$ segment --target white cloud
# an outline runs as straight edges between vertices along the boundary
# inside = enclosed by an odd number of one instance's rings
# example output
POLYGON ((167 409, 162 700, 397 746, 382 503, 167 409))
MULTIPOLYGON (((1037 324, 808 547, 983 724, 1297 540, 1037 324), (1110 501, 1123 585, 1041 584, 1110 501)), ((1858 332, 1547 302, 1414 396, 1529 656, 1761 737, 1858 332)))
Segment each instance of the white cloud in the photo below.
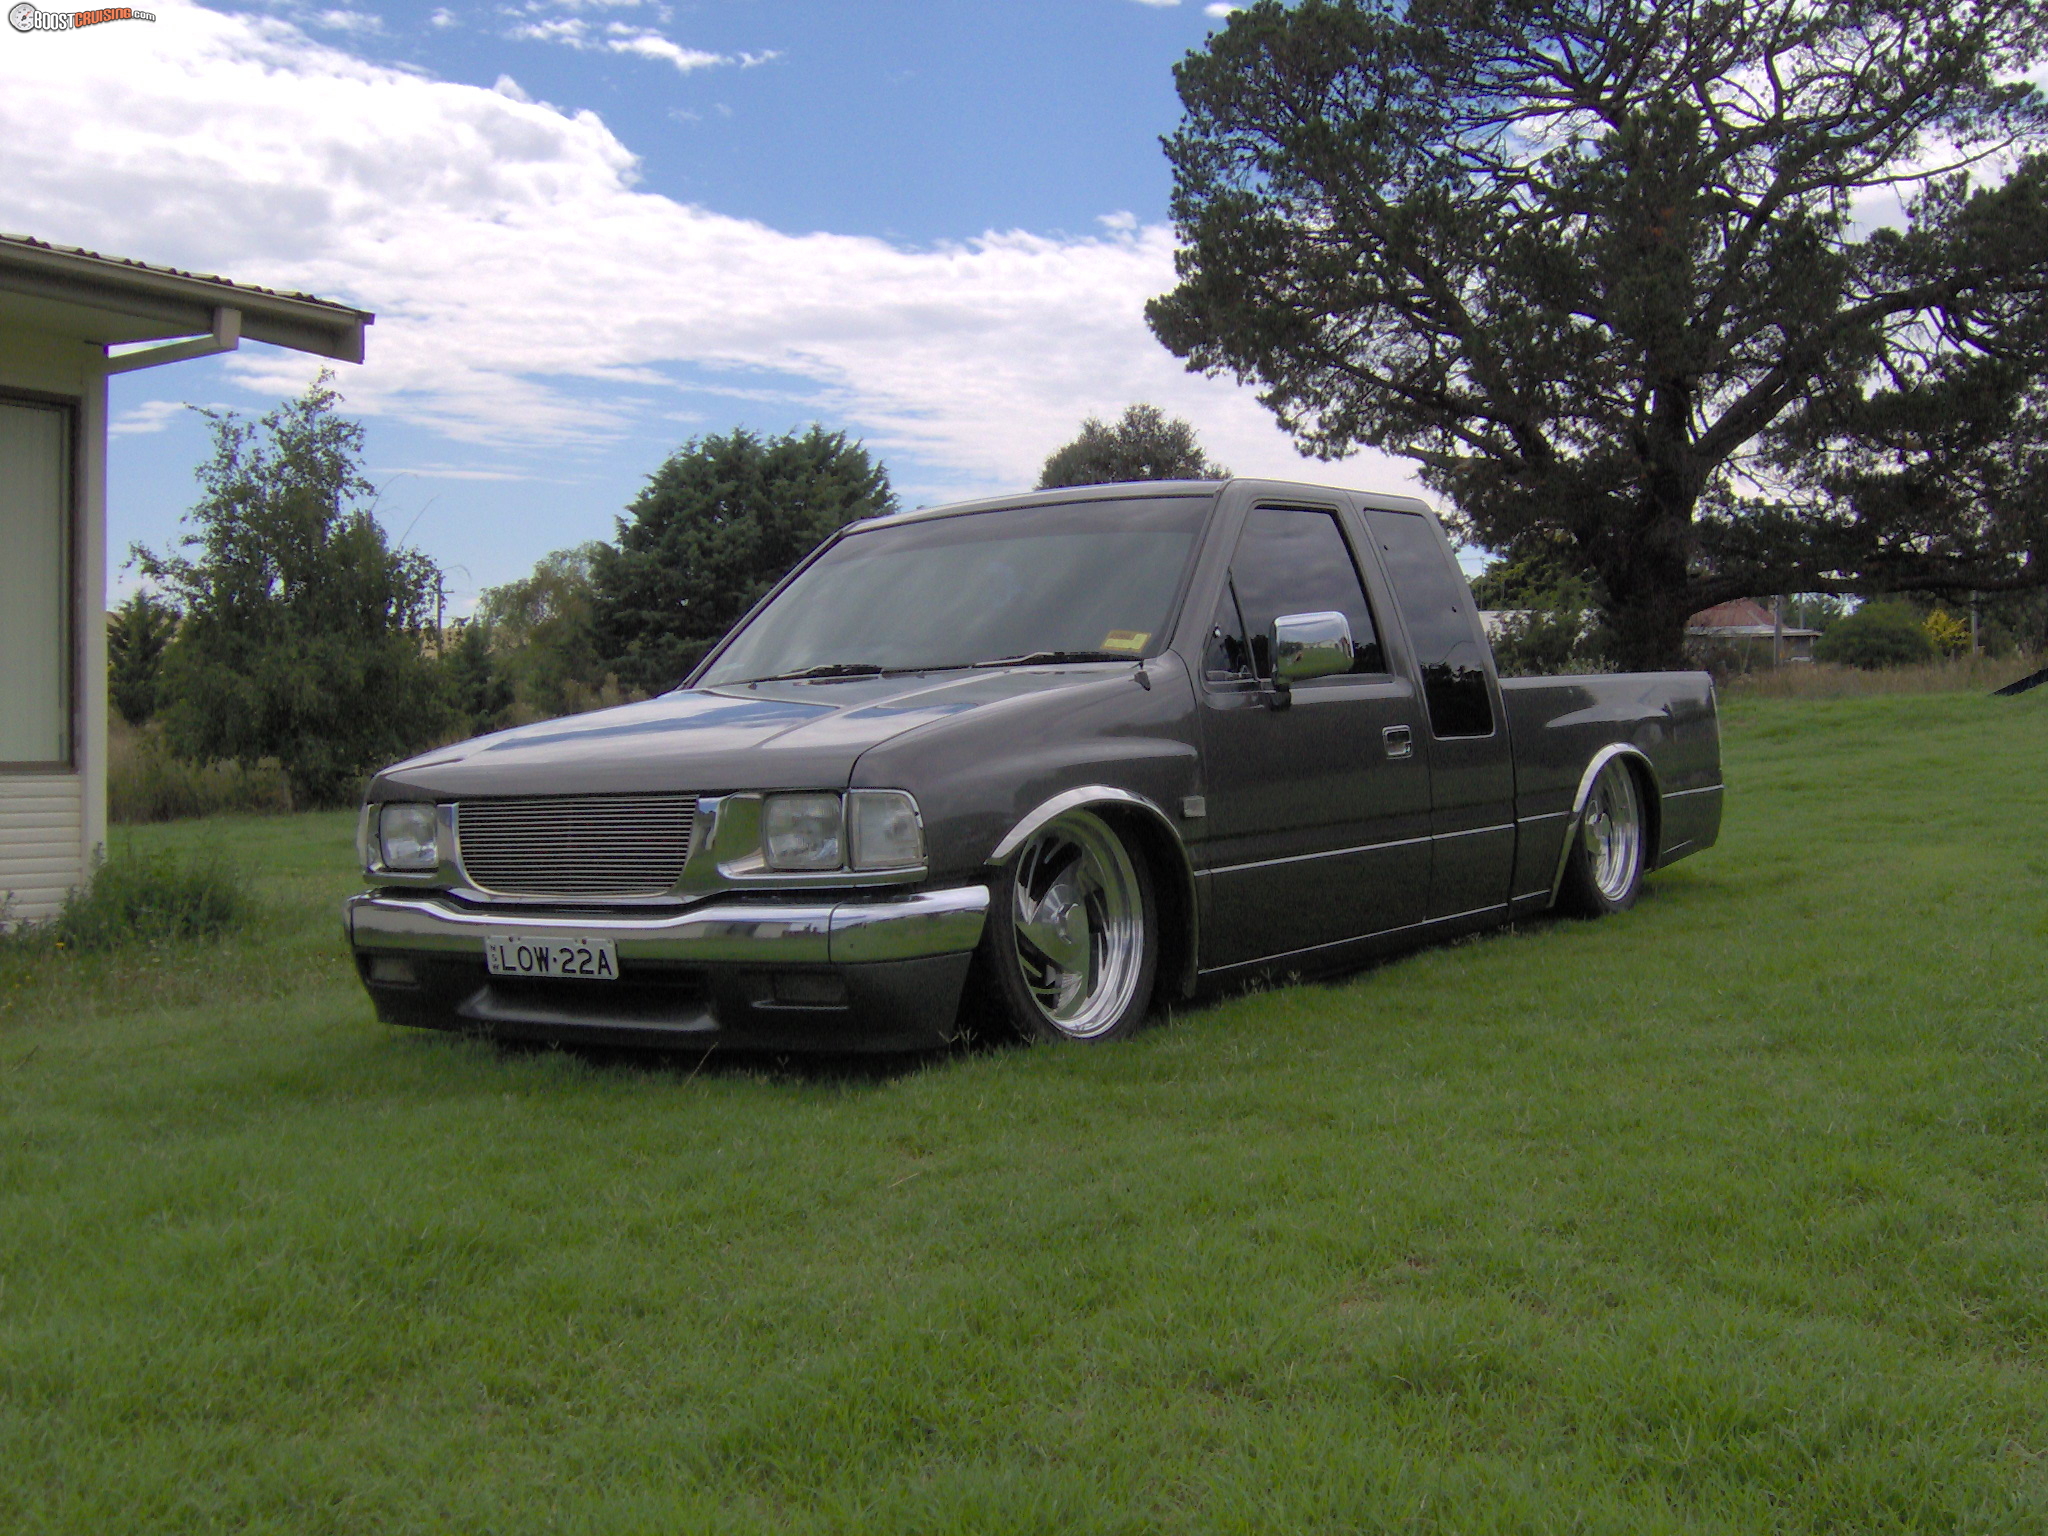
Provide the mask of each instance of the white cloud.
MULTIPOLYGON (((670 64, 683 74, 720 66, 756 67, 782 57, 777 50, 724 54, 684 47, 655 30, 615 21, 605 24, 601 32, 581 16, 542 15, 538 6, 529 6, 526 18, 516 22, 506 34, 510 39, 551 43, 581 51, 603 51, 635 55, 670 64)), ((557 0, 572 9, 606 5, 636 4, 639 0, 557 0)))
MULTIPOLYGON (((109 435, 120 436, 148 435, 163 432, 173 422, 195 407, 186 402, 171 400, 150 400, 142 402, 123 412, 109 424, 109 435)), ((195 409, 225 410, 231 407, 215 404, 195 409)))
POLYGON ((432 463, 420 465, 400 466, 372 466, 370 472, 381 486, 386 480, 402 477, 489 482, 505 482, 531 480, 533 476, 501 468, 432 463))
MULTIPOLYGON (((1244 473, 1302 473, 1301 463, 1247 390, 1187 375, 1144 329, 1142 302, 1173 282, 1170 230, 1120 221, 1095 238, 1058 238, 1011 230, 921 250, 829 232, 792 235, 641 190, 635 158, 596 115, 530 102, 507 80, 495 90, 443 82, 357 59, 280 22, 161 0, 159 28, 92 29, 57 48, 0 52, 0 141, 35 144, 0 182, 0 228, 351 302, 377 311, 365 368, 343 370, 352 410, 397 416, 459 443, 518 446, 602 443, 681 405, 677 381, 789 395, 790 424, 817 417, 854 431, 885 456, 907 453, 962 490, 1022 486, 1085 414, 1113 415, 1137 399, 1193 420, 1213 454, 1244 473)), ((272 395, 299 388, 318 361, 252 343, 226 364, 239 384, 272 395)), ((1392 464, 1309 470, 1310 477, 1395 487, 1409 478, 1392 464)), ((453 452, 449 459, 489 469, 488 457, 453 452)))
POLYGON ((1117 234, 1127 234, 1137 231, 1139 221, 1135 214, 1127 210, 1121 210, 1098 216, 1096 221, 1107 229, 1117 234))
POLYGON ((1244 7, 1240 5, 1223 3, 1213 3, 1205 6, 1204 14, 1210 18, 1223 19, 1244 7))
POLYGON ((1178 5, 1181 0, 1135 0, 1136 4, 1157 8, 1170 8, 1178 5))
POLYGON ((456 15, 446 7, 438 7, 429 16, 429 25, 437 29, 442 30, 458 27, 460 22, 456 15))
POLYGON ((311 24, 325 30, 364 35, 377 34, 384 32, 383 19, 375 14, 346 9, 328 9, 309 13, 306 18, 311 24))
POLYGON ((731 56, 684 48, 659 34, 651 32, 635 32, 626 36, 610 38, 604 45, 613 52, 630 53, 671 63, 678 71, 686 74, 696 70, 736 62, 731 56))
POLYGON ((589 23, 578 17, 556 17, 518 22, 508 31, 507 36, 515 40, 553 42, 576 48, 587 48, 598 46, 591 41, 589 23))

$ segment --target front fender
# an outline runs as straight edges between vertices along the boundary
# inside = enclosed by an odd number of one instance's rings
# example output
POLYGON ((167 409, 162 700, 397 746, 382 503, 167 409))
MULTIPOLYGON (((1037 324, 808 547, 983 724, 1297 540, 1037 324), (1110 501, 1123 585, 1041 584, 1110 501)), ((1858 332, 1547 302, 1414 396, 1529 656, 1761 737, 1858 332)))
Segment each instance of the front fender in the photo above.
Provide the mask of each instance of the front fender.
MULTIPOLYGON (((1193 867, 1177 824, 1162 808, 1145 797, 1110 785, 1083 785, 1054 796, 1033 808, 995 845, 986 862, 991 869, 1001 866, 1039 830, 1070 810, 1085 809, 1095 812, 1131 841, 1152 871, 1162 933, 1161 976, 1172 976, 1181 996, 1193 995, 1199 971, 1199 921, 1193 867)), ((990 882, 996 892, 1006 889, 1000 881, 990 882)))

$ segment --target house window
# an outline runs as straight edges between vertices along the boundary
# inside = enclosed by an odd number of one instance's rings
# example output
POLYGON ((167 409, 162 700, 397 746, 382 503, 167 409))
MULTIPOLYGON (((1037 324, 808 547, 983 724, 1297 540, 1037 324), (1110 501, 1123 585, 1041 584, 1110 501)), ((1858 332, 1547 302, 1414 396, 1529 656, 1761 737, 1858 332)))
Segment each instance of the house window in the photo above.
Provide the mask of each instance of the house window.
POLYGON ((72 758, 71 533, 71 412, 66 406, 0 398, 0 765, 66 765, 72 758))

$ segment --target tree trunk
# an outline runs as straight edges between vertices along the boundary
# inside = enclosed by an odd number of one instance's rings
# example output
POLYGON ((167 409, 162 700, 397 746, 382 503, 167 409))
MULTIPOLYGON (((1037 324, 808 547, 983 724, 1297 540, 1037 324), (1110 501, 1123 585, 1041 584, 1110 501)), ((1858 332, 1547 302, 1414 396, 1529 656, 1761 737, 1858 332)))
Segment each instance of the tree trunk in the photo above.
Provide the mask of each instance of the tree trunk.
POLYGON ((1637 506, 1627 528, 1608 527, 1594 567, 1606 597, 1603 612, 1611 638, 1612 660, 1626 671, 1680 670, 1687 665, 1684 648, 1685 623, 1690 614, 1688 563, 1693 502, 1668 486, 1665 505, 1649 497, 1637 506))
POLYGON ((1638 590, 1631 593, 1627 602, 1609 607, 1604 615, 1612 641, 1612 660, 1625 671, 1683 670, 1689 665, 1684 652, 1685 624, 1690 612, 1683 582, 1675 592, 1638 590))

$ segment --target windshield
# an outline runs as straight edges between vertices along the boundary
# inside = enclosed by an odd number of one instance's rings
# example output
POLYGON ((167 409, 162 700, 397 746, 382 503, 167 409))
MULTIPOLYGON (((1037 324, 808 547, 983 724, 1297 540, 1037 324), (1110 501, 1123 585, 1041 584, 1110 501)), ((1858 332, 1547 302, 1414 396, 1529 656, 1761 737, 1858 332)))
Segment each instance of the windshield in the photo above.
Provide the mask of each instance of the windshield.
POLYGON ((701 681, 705 686, 803 674, 823 677, 961 667, 1007 659, 1135 659, 1161 650, 1177 593, 1211 502, 1207 496, 1093 502, 968 514, 852 533, 812 564, 742 631, 701 681))

